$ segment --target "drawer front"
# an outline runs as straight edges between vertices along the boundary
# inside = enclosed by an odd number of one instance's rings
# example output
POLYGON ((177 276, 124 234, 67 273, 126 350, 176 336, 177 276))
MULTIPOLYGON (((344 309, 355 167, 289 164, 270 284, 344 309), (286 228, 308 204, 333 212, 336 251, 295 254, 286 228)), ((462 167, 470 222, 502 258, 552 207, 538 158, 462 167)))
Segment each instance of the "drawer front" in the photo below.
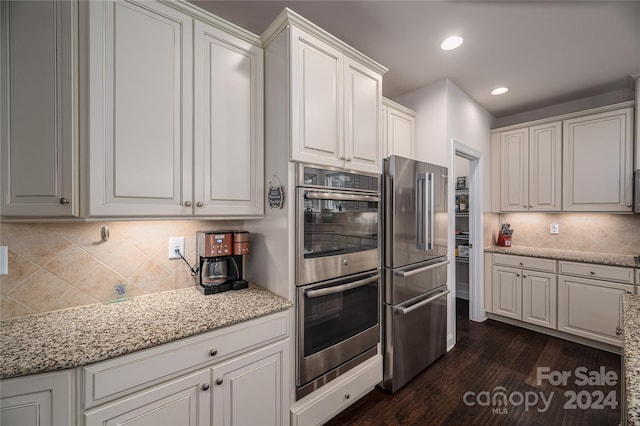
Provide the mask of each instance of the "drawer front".
POLYGON ((634 270, 631 268, 618 267, 585 263, 559 261, 559 272, 560 274, 577 276, 595 279, 605 280, 631 284, 634 284, 634 270))
POLYGON ((383 378, 382 356, 378 355, 361 364, 343 376, 329 383, 319 390, 296 402, 291 410, 291 426, 315 425, 324 423, 355 402, 374 388, 383 378))
POLYGON ((289 312, 285 311, 265 317, 255 319, 224 328, 141 351, 109 360, 93 364, 83 368, 84 394, 84 409, 89 408, 148 387, 170 378, 183 371, 208 364, 212 364, 251 349, 288 336, 289 332, 288 323, 289 312))
POLYGON ((533 269, 541 271, 555 273, 557 270, 556 266, 557 264, 556 260, 524 256, 500 254, 498 253, 494 253, 493 260, 494 265, 499 265, 519 268, 528 269, 533 269))

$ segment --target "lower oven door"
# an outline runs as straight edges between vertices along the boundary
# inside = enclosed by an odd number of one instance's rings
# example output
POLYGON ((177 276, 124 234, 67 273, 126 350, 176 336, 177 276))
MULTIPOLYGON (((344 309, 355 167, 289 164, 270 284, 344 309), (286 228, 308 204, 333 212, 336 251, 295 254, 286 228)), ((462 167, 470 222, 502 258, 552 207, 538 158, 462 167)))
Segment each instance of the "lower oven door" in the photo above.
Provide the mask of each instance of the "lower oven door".
POLYGON ((380 331, 379 318, 380 314, 379 291, 380 275, 377 269, 366 273, 304 286, 297 288, 297 314, 298 332, 296 374, 296 386, 301 387, 319 378, 373 348, 380 342, 380 331))

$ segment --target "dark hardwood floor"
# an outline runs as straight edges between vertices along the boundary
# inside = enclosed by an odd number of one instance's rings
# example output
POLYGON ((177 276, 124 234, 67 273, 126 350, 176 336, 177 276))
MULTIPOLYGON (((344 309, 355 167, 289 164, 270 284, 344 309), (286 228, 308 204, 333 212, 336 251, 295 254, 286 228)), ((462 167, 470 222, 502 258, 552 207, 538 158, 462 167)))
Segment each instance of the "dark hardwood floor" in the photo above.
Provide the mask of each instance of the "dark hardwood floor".
POLYGON ((454 348, 393 395, 377 388, 330 421, 328 425, 571 425, 618 425, 620 421, 621 356, 492 320, 479 323, 468 321, 468 302, 458 299, 457 342, 454 348), (537 383, 537 371, 547 366, 550 372, 570 372, 565 384, 547 380, 537 383), (610 377, 609 382, 616 385, 582 384, 584 376, 596 376, 592 372, 603 369, 610 377), (507 397, 507 405, 498 405, 500 392, 507 397), (582 374, 575 370, 584 367, 588 373, 582 374), (520 401, 527 398, 530 402, 528 407, 520 401), (579 398, 572 399, 574 392, 579 398), (538 398, 536 405, 534 395, 538 398))

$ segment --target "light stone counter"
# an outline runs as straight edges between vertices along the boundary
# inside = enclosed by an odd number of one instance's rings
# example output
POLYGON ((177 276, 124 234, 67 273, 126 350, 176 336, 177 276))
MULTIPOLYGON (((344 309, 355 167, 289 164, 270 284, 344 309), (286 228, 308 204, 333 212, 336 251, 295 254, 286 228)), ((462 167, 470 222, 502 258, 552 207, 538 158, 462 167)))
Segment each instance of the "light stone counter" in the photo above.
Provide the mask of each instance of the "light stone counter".
POLYGON ((500 253, 526 256, 559 260, 578 262, 635 268, 640 266, 637 258, 631 255, 577 251, 568 250, 518 246, 507 247, 497 246, 485 247, 485 252, 500 253))
POLYGON ((624 301, 624 343, 623 354, 624 364, 623 369, 624 373, 625 387, 626 408, 627 424, 632 425, 640 425, 640 296, 625 294, 624 301))
POLYGON ((77 367, 126 354, 290 308, 293 304, 288 300, 251 283, 248 289, 205 296, 195 287, 137 297, 130 300, 107 304, 97 304, 6 320, 0 322, 0 379, 77 367))

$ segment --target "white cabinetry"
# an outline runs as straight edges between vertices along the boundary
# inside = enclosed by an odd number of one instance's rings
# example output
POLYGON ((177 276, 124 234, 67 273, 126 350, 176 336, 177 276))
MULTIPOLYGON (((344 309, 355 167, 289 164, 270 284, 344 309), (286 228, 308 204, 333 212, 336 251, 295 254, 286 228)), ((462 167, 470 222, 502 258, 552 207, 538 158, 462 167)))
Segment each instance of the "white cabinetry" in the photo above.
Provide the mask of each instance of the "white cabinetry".
POLYGON ((383 98, 383 133, 385 153, 385 157, 396 155, 408 158, 413 159, 415 155, 415 112, 386 98, 383 98))
POLYGON ((1 170, 0 211, 3 216, 74 216, 79 215, 78 172, 78 89, 77 62, 77 3, 72 1, 27 2, 3 1, 0 5, 0 57, 0 92, 1 170))
POLYGON ((567 262, 559 262, 560 274, 558 278, 558 330, 617 346, 622 346, 622 338, 623 298, 625 293, 633 293, 634 272, 633 268, 625 268, 567 262))
POLYGON ((143 424, 218 425, 275 424, 288 424, 289 398, 289 334, 288 312, 282 312, 221 329, 84 367, 83 388, 84 413, 87 426, 102 424, 127 424, 135 419, 143 424))
POLYGON ((549 328, 556 328, 556 297, 557 289, 556 264, 554 260, 499 254, 493 254, 493 286, 492 290, 493 304, 492 312, 496 314, 549 328))
POLYGON ((501 211, 559 211, 561 207, 561 122, 555 122, 546 124, 503 132, 500 137, 501 171, 500 183, 501 205, 501 211))
POLYGON ((0 425, 28 425, 39 426, 76 425, 74 409, 75 405, 74 391, 75 373, 69 370, 35 375, 2 380, 0 387, 1 394, 0 405, 0 425))
POLYGON ((110 404, 85 412, 85 426, 102 425, 171 425, 200 426, 211 425, 210 415, 211 411, 210 371, 206 369, 168 382, 110 404))
POLYGON ((193 18, 188 12, 154 1, 110 1, 88 3, 89 13, 88 45, 89 139, 90 216, 208 216, 261 215, 263 211, 262 168, 262 51, 259 47, 193 18))
POLYGON ((497 212, 550 211, 581 211, 632 212, 633 168, 633 102, 626 102, 492 130, 491 134, 492 166, 492 211, 497 212))
POLYGON ((632 211, 633 159, 633 107, 611 111, 563 121, 563 210, 568 211, 632 211))
POLYGON ((267 67, 282 73, 271 76, 269 84, 277 84, 283 94, 275 94, 268 104, 277 104, 285 111, 290 111, 290 116, 285 117, 287 126, 274 131, 281 137, 289 136, 289 160, 343 168, 366 172, 380 173, 383 152, 381 130, 382 77, 386 69, 372 61, 334 37, 318 28, 290 10, 286 8, 262 36, 267 53, 267 67))

